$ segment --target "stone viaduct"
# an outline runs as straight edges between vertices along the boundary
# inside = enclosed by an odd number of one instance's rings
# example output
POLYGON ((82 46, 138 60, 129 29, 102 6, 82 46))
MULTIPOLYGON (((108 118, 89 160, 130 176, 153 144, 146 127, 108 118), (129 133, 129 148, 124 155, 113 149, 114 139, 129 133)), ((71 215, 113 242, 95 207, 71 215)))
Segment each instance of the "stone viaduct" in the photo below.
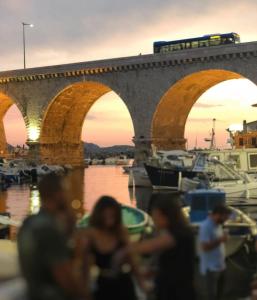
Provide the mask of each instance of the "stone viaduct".
POLYGON ((185 147, 184 133, 186 120, 192 107, 197 100, 206 90, 223 81, 233 79, 246 78, 257 84, 257 42, 186 50, 165 54, 155 54, 61 65, 10 71, 0 72, 0 149, 2 154, 6 149, 6 141, 3 123, 3 117, 10 106, 16 103, 22 114, 27 128, 28 142, 32 150, 39 155, 42 161, 53 163, 69 163, 73 165, 79 165, 83 157, 82 153, 81 132, 84 119, 93 104, 103 95, 111 91, 117 93, 126 105, 130 113, 134 128, 134 139, 137 159, 142 159, 149 149, 151 142, 159 148, 166 149, 176 149, 185 147))

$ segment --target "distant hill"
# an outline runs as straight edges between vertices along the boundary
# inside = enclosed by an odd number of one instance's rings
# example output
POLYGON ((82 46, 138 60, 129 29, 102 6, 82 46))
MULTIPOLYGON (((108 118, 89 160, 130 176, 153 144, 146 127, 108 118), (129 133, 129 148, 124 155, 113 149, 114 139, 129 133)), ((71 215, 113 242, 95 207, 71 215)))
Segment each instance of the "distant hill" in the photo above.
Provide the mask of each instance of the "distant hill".
POLYGON ((113 156, 117 155, 124 154, 130 157, 133 157, 134 155, 134 146, 126 145, 116 145, 108 147, 101 147, 95 144, 91 143, 84 143, 84 156, 87 157, 93 158, 96 157, 106 157, 113 156))

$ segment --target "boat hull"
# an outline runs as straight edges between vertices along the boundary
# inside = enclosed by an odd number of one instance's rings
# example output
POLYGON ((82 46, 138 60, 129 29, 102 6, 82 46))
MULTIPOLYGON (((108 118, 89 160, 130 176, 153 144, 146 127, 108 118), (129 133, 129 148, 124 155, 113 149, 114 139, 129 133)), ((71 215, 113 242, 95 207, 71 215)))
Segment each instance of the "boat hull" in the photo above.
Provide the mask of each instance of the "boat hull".
POLYGON ((133 168, 133 166, 130 171, 131 172, 130 176, 132 176, 133 184, 136 187, 151 187, 152 185, 150 180, 146 171, 143 167, 137 167, 133 168))
POLYGON ((192 178, 195 176, 195 172, 181 169, 166 169, 149 165, 146 164, 145 167, 151 183, 154 189, 167 189, 178 190, 180 185, 180 179, 184 177, 192 178))
MULTIPOLYGON (((123 225, 128 229, 130 236, 131 240, 135 241, 141 239, 141 237, 148 233, 152 231, 152 222, 150 216, 141 210, 131 207, 124 205, 122 205, 122 217, 123 225)), ((90 214, 85 214, 83 218, 77 223, 77 227, 80 228, 87 228, 89 225, 90 214)))
MULTIPOLYGON (((227 198, 253 198, 257 197, 257 181, 253 182, 245 183, 244 181, 240 180, 235 180, 237 181, 216 182, 212 182, 208 188, 211 189, 217 189, 221 190, 225 192, 227 198)), ((197 185, 198 187, 200 183, 199 181, 188 178, 184 178, 182 179, 181 190, 182 192, 186 192, 191 191, 197 189, 197 185)))

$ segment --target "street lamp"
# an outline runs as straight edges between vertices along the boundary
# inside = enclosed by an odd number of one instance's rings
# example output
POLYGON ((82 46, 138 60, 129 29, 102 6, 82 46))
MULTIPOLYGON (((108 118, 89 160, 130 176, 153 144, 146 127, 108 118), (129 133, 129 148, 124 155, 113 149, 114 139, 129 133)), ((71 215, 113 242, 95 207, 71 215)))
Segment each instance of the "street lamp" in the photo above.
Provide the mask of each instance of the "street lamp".
POLYGON ((23 55, 24 65, 24 69, 26 69, 26 47, 25 32, 25 28, 26 26, 33 27, 35 26, 32 24, 27 23, 23 22, 22 21, 23 31, 23 55))

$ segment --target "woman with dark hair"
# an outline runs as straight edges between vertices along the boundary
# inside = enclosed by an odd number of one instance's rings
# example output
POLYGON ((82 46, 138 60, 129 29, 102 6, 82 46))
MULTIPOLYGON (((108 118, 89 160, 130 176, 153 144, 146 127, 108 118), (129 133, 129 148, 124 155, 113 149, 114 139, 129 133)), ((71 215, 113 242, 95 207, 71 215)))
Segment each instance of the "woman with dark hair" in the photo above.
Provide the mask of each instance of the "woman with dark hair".
POLYGON ((103 196, 97 201, 90 218, 90 228, 88 234, 90 247, 89 246, 97 276, 96 283, 93 293, 93 300, 104 300, 108 299, 115 300, 132 300, 136 299, 134 286, 131 275, 134 265, 132 262, 131 255, 128 256, 126 262, 121 266, 115 265, 115 259, 117 254, 125 248, 129 246, 128 232, 122 223, 122 217, 121 206, 114 198, 107 196, 103 196))
POLYGON ((144 241, 135 245, 135 248, 138 253, 143 254, 158 253, 158 267, 155 279, 156 291, 156 299, 161 300, 195 300, 194 281, 194 274, 195 252, 194 236, 183 214, 178 196, 175 194, 169 194, 154 194, 151 199, 152 207, 151 206, 152 217, 157 230, 157 237, 144 241))

